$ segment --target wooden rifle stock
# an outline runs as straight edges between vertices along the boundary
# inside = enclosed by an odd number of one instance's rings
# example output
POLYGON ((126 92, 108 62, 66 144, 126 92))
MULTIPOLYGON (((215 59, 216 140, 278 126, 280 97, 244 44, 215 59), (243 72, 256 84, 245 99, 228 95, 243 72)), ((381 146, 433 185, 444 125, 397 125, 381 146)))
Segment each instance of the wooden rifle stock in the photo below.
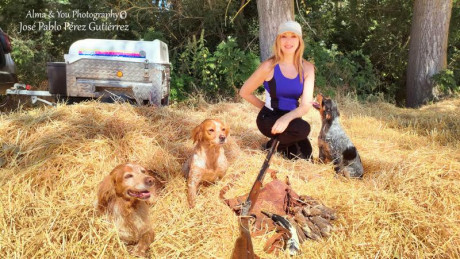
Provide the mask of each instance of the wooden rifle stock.
POLYGON ((239 220, 240 235, 236 241, 232 254, 232 259, 249 259, 260 258, 254 253, 249 227, 249 220, 250 218, 249 213, 252 208, 256 202, 260 192, 263 182, 264 177, 266 172, 269 167, 270 161, 273 154, 276 150, 279 143, 278 139, 275 138, 265 160, 261 169, 256 179, 246 200, 242 205, 242 208, 239 220))
POLYGON ((239 219, 239 225, 240 235, 237 239, 233 250, 231 258, 234 259, 250 259, 259 258, 254 252, 249 228, 249 223, 250 217, 248 216, 240 216, 239 219))

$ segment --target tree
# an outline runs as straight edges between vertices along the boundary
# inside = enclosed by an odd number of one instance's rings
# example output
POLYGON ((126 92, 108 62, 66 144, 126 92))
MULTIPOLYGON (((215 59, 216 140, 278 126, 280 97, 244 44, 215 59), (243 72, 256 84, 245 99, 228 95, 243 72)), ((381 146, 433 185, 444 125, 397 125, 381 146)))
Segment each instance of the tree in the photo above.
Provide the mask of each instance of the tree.
POLYGON ((410 35, 411 35, 409 49, 409 61, 407 71, 406 94, 406 106, 414 108, 426 103, 436 97, 431 77, 447 67, 447 50, 449 26, 452 8, 452 0, 415 0, 411 30, 410 35))
POLYGON ((277 32, 278 26, 283 22, 290 20, 294 20, 294 0, 279 0, 275 1, 271 0, 257 0, 257 5, 259 20, 259 37, 261 56, 261 60, 265 60, 271 56, 271 49, 275 39, 277 32))

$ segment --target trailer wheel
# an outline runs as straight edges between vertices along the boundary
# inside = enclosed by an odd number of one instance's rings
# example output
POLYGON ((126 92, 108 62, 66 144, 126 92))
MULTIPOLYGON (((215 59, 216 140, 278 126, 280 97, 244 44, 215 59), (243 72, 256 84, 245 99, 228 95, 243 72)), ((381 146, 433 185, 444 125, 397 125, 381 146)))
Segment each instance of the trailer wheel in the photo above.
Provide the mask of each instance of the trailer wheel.
POLYGON ((65 103, 70 105, 86 101, 92 100, 91 98, 85 97, 74 97, 60 96, 59 98, 58 96, 58 101, 64 101, 65 103))
POLYGON ((2 108, 6 106, 9 100, 10 99, 8 95, 0 95, 0 108, 2 108))
POLYGON ((20 96, 2 95, 0 97, 0 111, 3 112, 7 113, 12 112, 16 110, 21 107, 26 107, 27 101, 31 98, 25 98, 20 96))

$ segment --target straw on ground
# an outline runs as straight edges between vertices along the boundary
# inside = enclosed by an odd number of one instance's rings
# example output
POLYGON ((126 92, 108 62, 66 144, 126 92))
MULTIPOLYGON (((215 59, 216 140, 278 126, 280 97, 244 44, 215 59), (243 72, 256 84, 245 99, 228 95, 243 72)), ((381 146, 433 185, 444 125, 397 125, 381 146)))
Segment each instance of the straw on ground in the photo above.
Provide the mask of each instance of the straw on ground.
MULTIPOLYGON (((227 193, 227 197, 234 197, 248 192, 266 154, 259 148, 266 139, 258 131, 255 124, 256 110, 247 104, 235 103, 205 104, 158 108, 87 102, 69 106, 61 105, 55 108, 41 108, 0 115, 0 220, 0 258, 108 258, 129 258, 128 249, 119 239, 113 226, 106 218, 97 215, 93 205, 99 182, 118 164, 131 161, 160 172, 168 181, 162 197, 151 210, 151 218, 157 236, 149 251, 154 258, 228 258, 238 234, 237 217, 218 198, 220 189, 235 178, 234 185, 227 193), (217 184, 201 189, 195 209, 188 209, 185 182, 181 174, 181 166, 192 150, 190 131, 204 119, 215 117, 227 122, 231 128, 231 139, 226 149, 231 165, 225 178, 217 184)), ((301 258, 456 258, 460 253, 460 154, 459 150, 460 126, 460 100, 447 101, 417 110, 400 109, 386 103, 360 104, 350 99, 339 99, 342 124, 359 151, 365 168, 364 180, 348 180, 334 177, 333 165, 313 164, 306 161, 289 161, 276 154, 270 167, 279 171, 281 176, 288 175, 296 192, 312 196, 337 210, 338 219, 334 223, 337 230, 331 237, 320 242, 307 241, 303 244, 301 258)), ((320 125, 319 114, 312 109, 304 118, 312 124, 312 143, 317 157, 317 137, 320 125)), ((271 233, 254 239, 256 253, 265 257, 276 257, 262 253, 263 245, 271 233)))

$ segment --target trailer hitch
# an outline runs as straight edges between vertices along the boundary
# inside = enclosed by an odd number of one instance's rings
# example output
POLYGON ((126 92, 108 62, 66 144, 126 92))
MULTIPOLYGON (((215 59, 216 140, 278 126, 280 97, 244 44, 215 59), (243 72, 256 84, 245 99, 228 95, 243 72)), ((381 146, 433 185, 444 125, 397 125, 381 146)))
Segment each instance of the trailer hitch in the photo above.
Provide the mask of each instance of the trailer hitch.
POLYGON ((9 89, 6 90, 6 94, 9 95, 26 96, 30 96, 32 104, 34 104, 38 101, 39 101, 51 106, 56 106, 56 104, 46 100, 38 97, 38 96, 43 97, 52 97, 54 96, 48 92, 50 91, 39 91, 29 90, 30 86, 25 84, 17 83, 15 83, 13 87, 9 89))
POLYGON ((34 104, 38 101, 42 102, 48 105, 55 107, 56 105, 56 103, 53 103, 49 101, 36 97, 38 96, 33 95, 32 94, 31 99, 32 104, 34 104))

